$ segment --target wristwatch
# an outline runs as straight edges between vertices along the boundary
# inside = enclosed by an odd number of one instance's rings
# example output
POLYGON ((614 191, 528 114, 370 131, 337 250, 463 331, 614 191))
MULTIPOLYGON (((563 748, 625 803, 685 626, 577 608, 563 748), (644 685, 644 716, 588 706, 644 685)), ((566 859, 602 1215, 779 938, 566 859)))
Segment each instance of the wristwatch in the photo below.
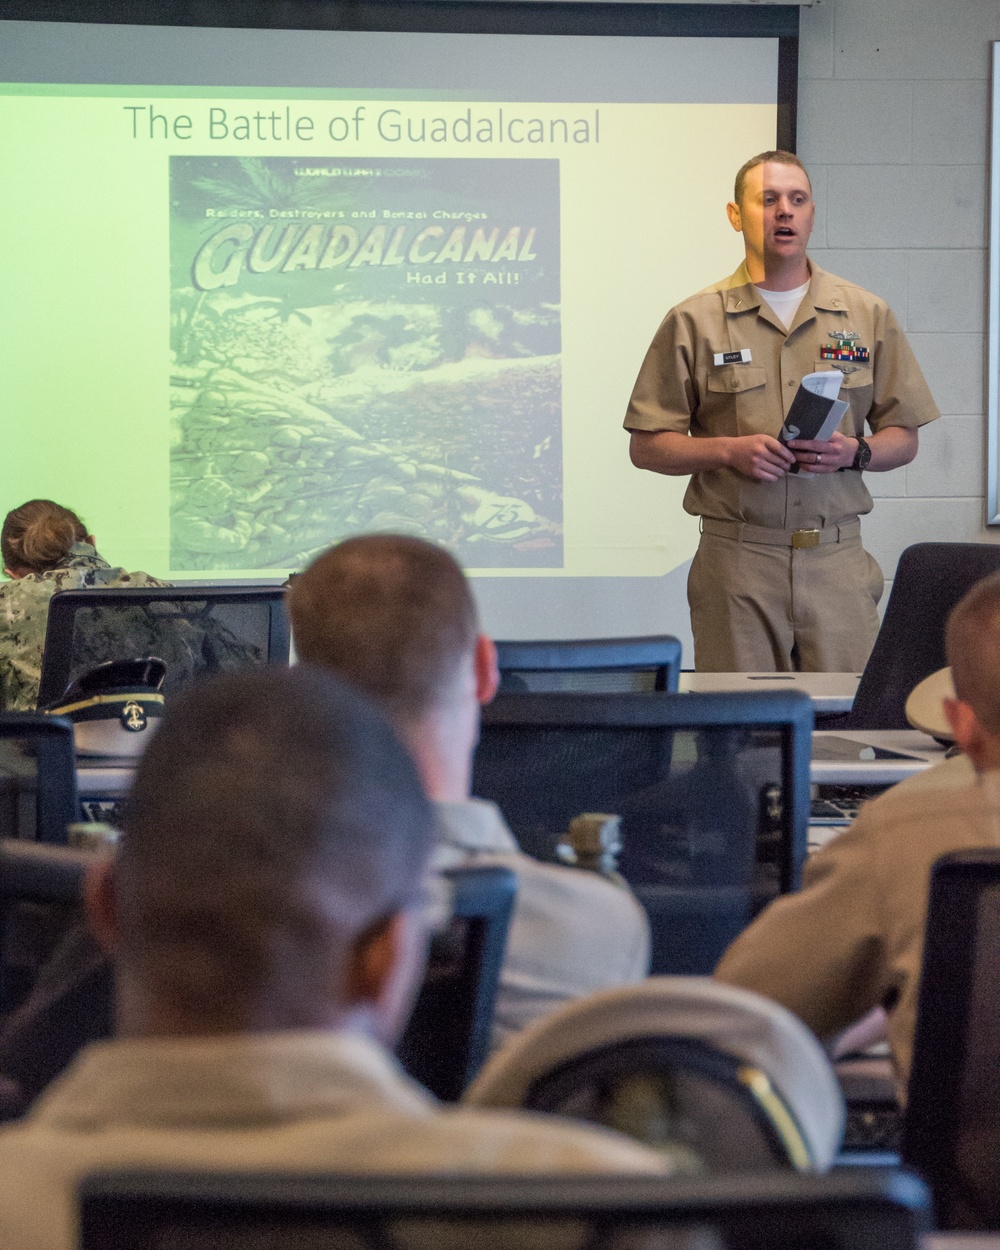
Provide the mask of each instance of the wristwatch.
MULTIPOLYGON (((856 436, 858 447, 852 463, 849 468, 855 471, 863 471, 867 469, 870 463, 872 455, 871 448, 865 439, 859 436, 856 436)), ((845 466, 841 471, 845 471, 849 466, 845 466)))

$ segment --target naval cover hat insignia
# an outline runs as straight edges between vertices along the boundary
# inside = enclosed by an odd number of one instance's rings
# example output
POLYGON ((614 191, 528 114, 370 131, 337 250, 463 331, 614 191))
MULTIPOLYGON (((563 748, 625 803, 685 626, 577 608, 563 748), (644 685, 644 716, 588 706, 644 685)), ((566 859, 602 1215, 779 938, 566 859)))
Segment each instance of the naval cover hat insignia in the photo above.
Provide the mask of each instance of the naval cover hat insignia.
POLYGON ((154 728, 163 713, 164 697, 161 691, 167 666, 159 657, 138 657, 134 659, 107 661, 85 672, 69 684, 59 700, 45 710, 54 715, 65 716, 73 722, 76 749, 79 754, 117 756, 131 756, 140 754, 145 745, 145 732, 154 728))

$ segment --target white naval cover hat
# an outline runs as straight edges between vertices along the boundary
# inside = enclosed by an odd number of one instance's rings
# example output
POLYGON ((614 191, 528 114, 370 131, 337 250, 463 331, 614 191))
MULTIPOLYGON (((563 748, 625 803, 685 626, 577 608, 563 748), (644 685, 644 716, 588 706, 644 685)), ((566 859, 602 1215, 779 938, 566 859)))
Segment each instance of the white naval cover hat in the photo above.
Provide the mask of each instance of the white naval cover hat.
POLYGON ((518 1108, 535 1080, 579 1054, 620 1041, 643 1037, 667 1036, 698 1039, 764 1072, 791 1112, 805 1141, 814 1172, 830 1168, 843 1137, 846 1105, 824 1047, 802 1021, 780 1005, 751 991, 727 985, 705 976, 655 976, 634 985, 600 991, 568 1004, 524 1029, 494 1054, 462 1098, 464 1102, 480 1106, 518 1108))
POLYGON ((57 703, 45 709, 49 714, 64 716, 73 722, 74 743, 77 755, 127 758, 140 756, 163 714, 164 698, 161 689, 167 670, 165 662, 157 657, 138 657, 134 659, 106 661, 92 668, 70 683, 57 703))
POLYGON ((910 693, 905 703, 905 715, 911 726, 941 741, 954 742, 954 736, 943 710, 943 699, 956 697, 952 677, 951 666, 938 670, 922 680, 910 693))

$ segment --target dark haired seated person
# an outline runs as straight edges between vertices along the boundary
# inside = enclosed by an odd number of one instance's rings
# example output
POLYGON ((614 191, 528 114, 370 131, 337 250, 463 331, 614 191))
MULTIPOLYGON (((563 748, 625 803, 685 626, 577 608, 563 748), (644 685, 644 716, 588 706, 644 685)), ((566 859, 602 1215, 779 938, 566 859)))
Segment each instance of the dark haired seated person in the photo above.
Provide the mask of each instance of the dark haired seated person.
POLYGON ((649 933, 645 912, 628 889, 588 871, 541 863, 520 851, 497 806, 470 797, 472 759, 479 735, 480 707, 493 697, 499 682, 495 646, 480 630, 470 587, 458 563, 445 550, 413 537, 387 534, 352 538, 322 554, 292 585, 287 600, 299 657, 346 679, 380 704, 411 753, 436 812, 439 830, 434 862, 439 869, 474 863, 509 865, 518 875, 518 887, 496 1007, 493 1042, 498 1044, 537 1017, 572 999, 597 990, 643 980, 649 967, 649 933))
POLYGON ((425 939, 420 897, 434 837, 433 816, 410 758, 377 710, 336 678, 302 666, 210 678, 173 702, 139 764, 118 855, 94 868, 86 891, 93 925, 116 959, 118 1038, 89 1046, 19 1123, 0 1130, 0 1246, 67 1250, 77 1244, 74 1190, 83 1174, 109 1167, 408 1173, 501 1172, 666 1172, 669 1162, 617 1134, 537 1115, 443 1108, 404 1075, 387 1050, 404 1020, 422 973, 425 939))
POLYGON ((36 706, 50 597, 57 591, 90 587, 161 586, 171 585, 147 574, 110 566, 96 551, 94 539, 76 513, 50 500, 35 498, 8 513, 0 531, 0 552, 9 582, 0 583, 0 710, 31 710, 36 706))

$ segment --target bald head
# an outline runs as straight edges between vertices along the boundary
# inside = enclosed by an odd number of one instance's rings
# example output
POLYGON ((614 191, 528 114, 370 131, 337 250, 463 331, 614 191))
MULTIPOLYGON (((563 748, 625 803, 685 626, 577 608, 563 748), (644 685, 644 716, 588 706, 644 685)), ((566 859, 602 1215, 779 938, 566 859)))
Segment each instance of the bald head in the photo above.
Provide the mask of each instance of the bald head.
POLYGON ((413 725, 453 699, 474 651, 478 629, 476 609, 463 570, 446 551, 422 540, 402 535, 366 535, 344 541, 319 557, 293 584, 288 598, 297 654, 308 663, 333 671, 378 701, 397 725, 413 725))
POLYGON ((971 707, 983 729, 1000 740, 1000 572, 980 581, 961 599, 950 615, 946 630, 946 649, 957 697, 971 707))
POLYGON ((114 876, 118 960, 140 993, 197 1033, 229 1032, 256 1027, 314 1027, 344 1004, 351 953, 367 932, 414 904, 433 837, 430 812, 411 761, 380 714, 361 697, 329 675, 302 666, 229 675, 203 683, 172 703, 137 770, 114 876))

